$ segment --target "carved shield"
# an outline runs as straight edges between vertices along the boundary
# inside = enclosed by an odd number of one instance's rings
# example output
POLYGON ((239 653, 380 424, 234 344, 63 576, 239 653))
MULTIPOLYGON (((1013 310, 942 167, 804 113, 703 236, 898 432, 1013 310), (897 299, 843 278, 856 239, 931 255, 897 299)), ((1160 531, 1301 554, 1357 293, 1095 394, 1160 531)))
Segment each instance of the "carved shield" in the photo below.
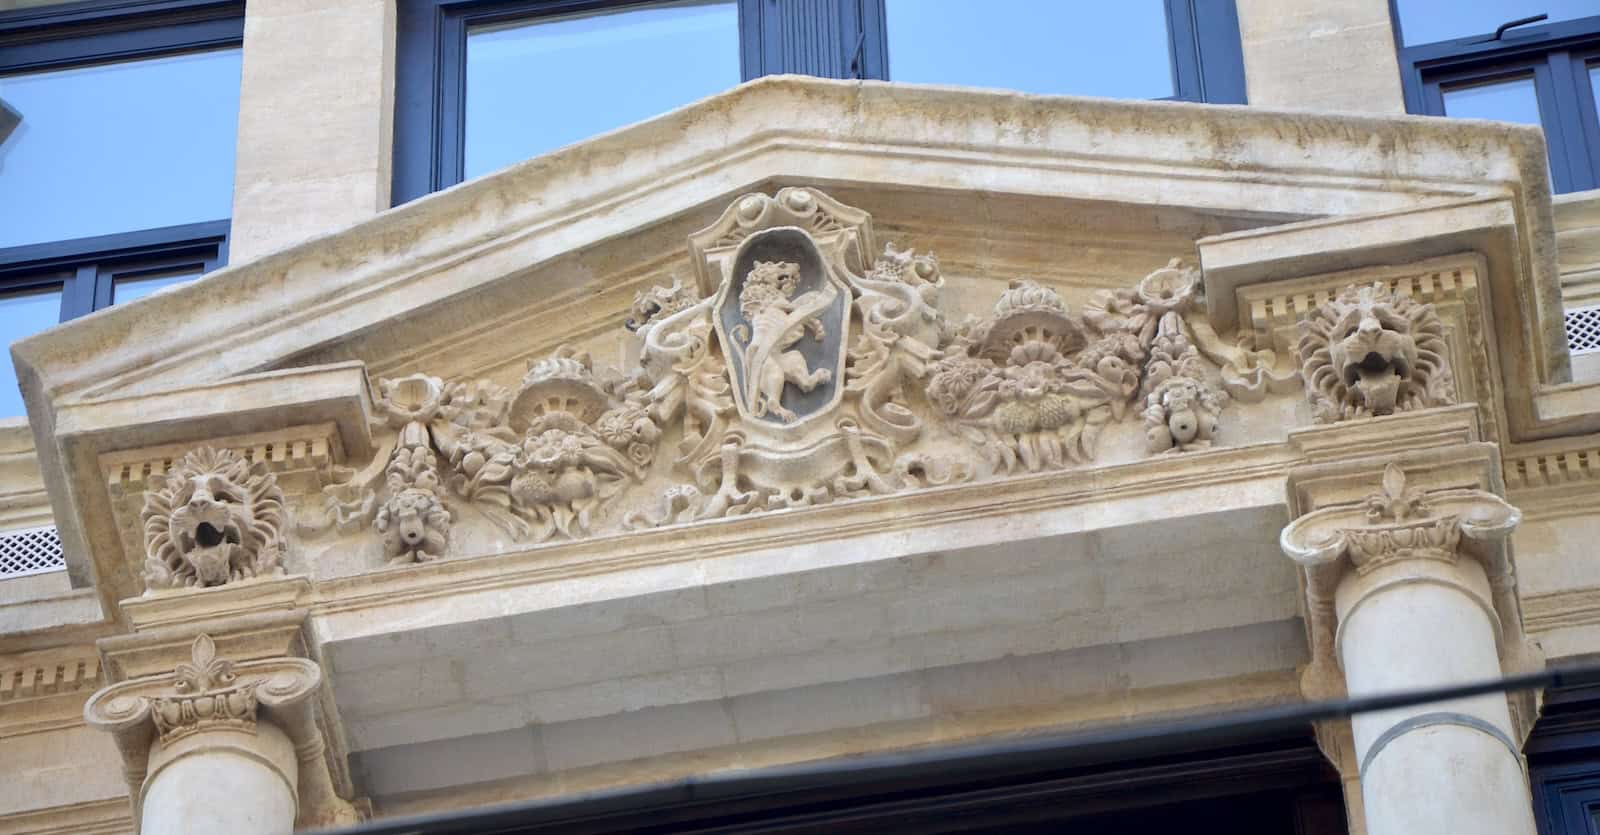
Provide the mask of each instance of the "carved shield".
POLYGON ((800 424, 834 410, 841 397, 852 296, 849 286, 834 272, 809 234, 792 226, 760 231, 745 240, 733 258, 729 275, 718 292, 714 321, 726 359, 735 399, 743 419, 779 426, 800 424))

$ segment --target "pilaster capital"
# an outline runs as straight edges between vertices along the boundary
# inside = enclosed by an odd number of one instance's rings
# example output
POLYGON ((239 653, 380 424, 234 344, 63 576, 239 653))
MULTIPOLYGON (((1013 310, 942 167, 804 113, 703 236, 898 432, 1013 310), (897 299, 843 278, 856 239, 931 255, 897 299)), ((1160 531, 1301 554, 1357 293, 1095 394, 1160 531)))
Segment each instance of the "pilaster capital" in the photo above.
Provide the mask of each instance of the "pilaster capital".
POLYGON ((292 742, 295 768, 278 768, 297 798, 299 827, 358 822, 356 809, 337 794, 325 757, 325 741, 317 716, 317 695, 323 681, 319 664, 306 658, 283 656, 238 662, 219 656, 214 639, 202 631, 190 643, 190 660, 177 663, 171 672, 143 676, 108 685, 92 695, 83 706, 86 723, 112 734, 122 757, 136 824, 141 818, 141 800, 151 778, 152 750, 170 757, 180 750, 203 750, 214 741, 216 747, 249 747, 261 724, 268 722, 292 742))

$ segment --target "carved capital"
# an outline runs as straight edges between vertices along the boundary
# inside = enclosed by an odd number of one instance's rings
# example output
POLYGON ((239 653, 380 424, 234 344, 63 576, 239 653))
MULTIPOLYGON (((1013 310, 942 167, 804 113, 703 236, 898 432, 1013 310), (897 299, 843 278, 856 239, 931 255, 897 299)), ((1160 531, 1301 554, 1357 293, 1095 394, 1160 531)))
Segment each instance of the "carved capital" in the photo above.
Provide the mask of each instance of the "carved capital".
POLYGON ((1495 494, 1473 489, 1454 489, 1429 492, 1407 484, 1406 472, 1392 460, 1384 467, 1380 490, 1366 497, 1360 504, 1338 505, 1317 510, 1292 522, 1282 533, 1279 541, 1285 553, 1306 569, 1319 568, 1347 558, 1355 570, 1363 574, 1398 560, 1421 559, 1455 562, 1462 538, 1481 543, 1496 543, 1508 537, 1520 521, 1521 513, 1495 494))
POLYGON ((179 743, 202 746, 208 733, 218 732, 219 744, 237 745, 238 735, 256 736, 259 723, 271 723, 292 742, 297 763, 298 824, 307 826, 357 822, 356 810, 336 793, 324 756, 325 743, 317 723, 315 698, 322 681, 320 666, 305 658, 279 657, 238 663, 218 656, 211 636, 201 633, 192 644, 190 661, 179 663, 171 673, 131 679, 105 687, 90 697, 83 708, 86 723, 112 734, 120 751, 132 801, 134 821, 138 821, 153 749, 167 749, 179 743))
MULTIPOLYGON (((1498 466, 1492 446, 1472 444, 1377 462, 1368 460, 1301 468, 1289 476, 1290 508, 1304 513, 1283 529, 1279 541, 1283 552, 1301 566, 1312 658, 1302 675, 1302 690, 1308 698, 1335 698, 1345 693, 1336 644, 1340 606, 1334 604, 1339 586, 1396 566, 1437 582, 1460 577, 1453 569, 1463 558, 1481 565, 1488 587, 1459 584, 1482 605, 1497 629, 1496 641, 1503 671, 1508 674, 1539 669, 1544 661, 1524 633, 1509 538, 1521 519, 1521 512, 1491 491, 1498 466)), ((1513 698, 1512 713, 1525 733, 1538 712, 1534 696, 1513 698)), ((1390 582, 1378 579, 1368 592, 1390 582)))

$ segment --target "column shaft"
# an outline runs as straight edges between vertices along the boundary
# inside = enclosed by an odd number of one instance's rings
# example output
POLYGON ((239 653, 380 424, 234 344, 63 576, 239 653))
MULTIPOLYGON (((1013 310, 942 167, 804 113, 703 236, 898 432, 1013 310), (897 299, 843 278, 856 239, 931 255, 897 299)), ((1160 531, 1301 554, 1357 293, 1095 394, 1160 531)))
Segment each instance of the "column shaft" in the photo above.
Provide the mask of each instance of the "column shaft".
MULTIPOLYGON (((1489 695, 1361 715, 1351 721, 1369 835, 1535 835, 1528 785, 1504 696, 1489 695)), ((1350 695, 1359 696, 1490 679, 1501 675, 1496 636, 1499 632, 1484 571, 1475 561, 1414 559, 1396 561, 1365 574, 1350 571, 1338 587, 1339 651, 1350 695)))
POLYGON ((147 835, 288 835, 294 831, 297 800, 295 793, 297 771, 293 746, 284 733, 267 723, 258 724, 254 733, 232 730, 204 730, 181 739, 168 747, 156 746, 150 753, 150 771, 144 783, 141 804, 141 832, 147 835))

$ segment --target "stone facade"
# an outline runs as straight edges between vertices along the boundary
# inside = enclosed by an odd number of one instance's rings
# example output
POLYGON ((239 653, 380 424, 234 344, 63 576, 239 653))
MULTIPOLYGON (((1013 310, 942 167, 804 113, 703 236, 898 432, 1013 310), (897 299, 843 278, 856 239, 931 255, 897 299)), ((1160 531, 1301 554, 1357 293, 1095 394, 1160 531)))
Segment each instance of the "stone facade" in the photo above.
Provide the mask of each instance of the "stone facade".
MULTIPOLYGON (((55 521, 69 570, 0 584, 0 832, 273 832, 630 786, 712 772, 1445 684, 1522 672, 1600 652, 1600 572, 1588 558, 1600 470, 1600 381, 1568 362, 1562 301, 1582 297, 1595 246, 1592 195, 1551 200, 1542 137, 1523 127, 1402 117, 1395 71, 1343 65, 1390 34, 1385 3, 1364 0, 1290 14, 1278 3, 1238 2, 1252 107, 1078 99, 773 77, 386 212, 393 4, 360 2, 313 12, 252 3, 247 21, 233 264, 201 280, 21 341, 13 347, 30 421, 0 429, 0 512, 10 528, 55 521), (333 57, 303 94, 327 107, 282 104, 306 53, 333 57), (1299 105, 1372 114, 1279 110, 1290 90, 1319 92, 1299 105), (192 790, 206 781, 229 794, 215 803, 192 790), (373 46, 324 50, 319 37, 373 46)), ((1489 696, 1309 727, 1342 779, 1352 833, 1533 833, 1523 744, 1540 713, 1539 695, 1489 696)))

